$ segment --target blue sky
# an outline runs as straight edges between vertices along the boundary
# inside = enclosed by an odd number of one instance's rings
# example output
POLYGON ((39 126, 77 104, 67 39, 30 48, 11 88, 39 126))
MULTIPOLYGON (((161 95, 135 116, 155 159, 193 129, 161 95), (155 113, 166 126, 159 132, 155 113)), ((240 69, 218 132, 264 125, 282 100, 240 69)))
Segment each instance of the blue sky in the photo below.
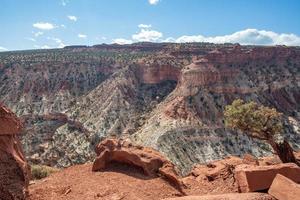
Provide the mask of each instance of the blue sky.
POLYGON ((161 42, 167 41, 172 42, 212 42, 216 43, 233 42, 238 42, 242 44, 252 44, 273 45, 277 44, 294 45, 300 45, 300 0, 295 0, 0 0, 0 51, 7 50, 46 48, 54 48, 79 44, 92 45, 102 43, 129 43, 142 41, 161 42))

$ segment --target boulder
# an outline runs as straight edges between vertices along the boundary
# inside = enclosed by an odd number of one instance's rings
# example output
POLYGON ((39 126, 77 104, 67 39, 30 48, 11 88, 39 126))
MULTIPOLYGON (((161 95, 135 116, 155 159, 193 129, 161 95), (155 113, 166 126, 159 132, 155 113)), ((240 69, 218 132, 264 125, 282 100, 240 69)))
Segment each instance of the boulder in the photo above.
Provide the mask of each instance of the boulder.
POLYGON ((254 161, 249 161, 250 158, 247 158, 247 160, 234 156, 229 156, 225 158, 224 159, 211 162, 205 165, 203 165, 199 164, 194 166, 189 175, 196 176, 194 177, 202 176, 206 176, 209 180, 213 180, 217 177, 221 177, 223 179, 230 173, 234 170, 236 166, 244 164, 251 164, 256 165, 258 164, 254 161))
POLYGON ((143 173, 147 176, 152 177, 163 176, 168 181, 175 186, 182 192, 182 187, 183 185, 175 169, 175 166, 171 162, 166 159, 158 152, 151 148, 144 147, 140 146, 136 146, 129 142, 121 139, 120 140, 112 139, 106 139, 98 144, 96 148, 96 152, 97 156, 93 164, 92 170, 94 171, 105 170, 111 162, 116 162, 120 164, 124 164, 142 169, 143 173))
POLYGON ((17 135, 21 132, 22 126, 19 120, 10 110, 5 107, 0 103, 0 199, 11 200, 18 199, 26 199, 28 195, 29 175, 30 175, 29 168, 25 159, 18 136, 17 135))
POLYGON ((268 193, 273 196, 277 199, 280 200, 295 200, 300 199, 300 185, 285 177, 279 174, 278 173, 273 181, 268 193))
POLYGON ((268 166, 262 166, 244 165, 240 165, 236 167, 235 172, 235 177, 238 184, 239 190, 242 192, 249 192, 262 191, 268 189, 271 185, 273 180, 277 174, 281 174, 285 176, 298 183, 300 182, 300 167, 293 163, 283 163, 285 164, 280 164, 268 166))
POLYGON ((189 196, 174 198, 170 198, 164 200, 238 200, 274 200, 276 199, 267 194, 261 193, 228 193, 230 194, 213 195, 195 196, 189 196))

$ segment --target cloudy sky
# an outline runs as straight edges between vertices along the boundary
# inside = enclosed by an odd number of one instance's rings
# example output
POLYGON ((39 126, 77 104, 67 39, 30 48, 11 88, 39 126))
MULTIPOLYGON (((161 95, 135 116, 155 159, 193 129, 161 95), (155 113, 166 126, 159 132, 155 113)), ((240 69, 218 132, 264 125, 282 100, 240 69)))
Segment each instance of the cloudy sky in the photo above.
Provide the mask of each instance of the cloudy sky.
POLYGON ((91 45, 103 43, 116 43, 123 44, 143 41, 158 42, 204 42, 223 43, 228 42, 246 44, 273 45, 279 44, 300 46, 300 0, 294 0, 0 0, 0 51, 45 48, 60 48, 66 45, 91 45))

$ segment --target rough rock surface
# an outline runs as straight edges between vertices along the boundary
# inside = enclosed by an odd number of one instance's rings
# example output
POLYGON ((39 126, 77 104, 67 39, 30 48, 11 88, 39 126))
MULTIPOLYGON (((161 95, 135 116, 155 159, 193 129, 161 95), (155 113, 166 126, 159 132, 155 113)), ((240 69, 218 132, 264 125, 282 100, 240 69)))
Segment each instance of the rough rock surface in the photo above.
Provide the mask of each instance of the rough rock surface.
POLYGON ((269 190, 268 189, 268 193, 276 198, 276 199, 281 200, 293 200, 300 199, 300 184, 298 184, 287 178, 286 177, 279 174, 277 174, 273 181, 271 186, 269 190))
MULTIPOLYGON (((220 199, 229 200, 234 199, 273 200, 274 198, 268 194, 258 193, 239 193, 238 186, 234 177, 234 171, 239 165, 243 165, 247 160, 236 157, 228 157, 228 158, 210 163, 206 165, 199 165, 187 176, 180 179, 184 185, 181 192, 172 184, 164 178, 160 176, 147 176, 141 167, 135 166, 133 163, 115 162, 106 163, 106 170, 92 171, 92 164, 88 164, 73 166, 59 171, 40 181, 36 181, 29 187, 30 191, 30 196, 32 200, 39 200, 58 199, 67 200, 76 199, 80 200, 87 199, 97 199, 110 200, 114 199, 135 200, 158 200, 168 198, 174 198, 186 196, 184 199, 194 198, 203 199, 220 199)), ((144 155, 149 155, 146 149, 144 155)), ((148 160, 151 158, 147 157, 144 159, 148 160)), ((257 162, 252 165, 256 166, 257 162)), ((138 152, 133 149, 132 151, 138 152)))
POLYGON ((111 136, 130 138, 140 144, 152 147, 165 155, 185 174, 196 164, 223 158, 229 155, 241 156, 246 153, 259 156, 272 154, 271 148, 266 144, 241 134, 224 129, 223 118, 224 107, 236 98, 255 101, 268 106, 274 107, 284 114, 285 124, 285 136, 295 149, 299 149, 300 134, 299 117, 300 106, 297 100, 300 98, 299 86, 300 51, 299 47, 259 47, 228 44, 221 45, 197 43, 185 44, 162 44, 141 43, 129 45, 99 45, 92 47, 72 47, 56 50, 42 50, 0 53, 0 98, 19 116, 25 119, 25 134, 22 138, 23 147, 30 162, 48 164, 59 167, 91 161, 94 155, 94 147, 105 138, 111 136), (50 119, 44 116, 60 113, 68 117, 69 122, 58 119, 50 119), (70 124, 71 120, 80 123, 85 129, 79 129, 70 124))
POLYGON ((239 189, 242 192, 251 192, 260 191, 268 189, 271 185, 276 175, 276 174, 280 174, 296 182, 296 183, 300 183, 300 167, 293 163, 283 163, 285 164, 280 164, 268 166, 261 166, 241 165, 237 166, 235 170, 235 177, 237 181, 239 189))
POLYGON ((184 197, 172 198, 164 199, 167 200, 274 200, 276 199, 267 194, 259 193, 233 193, 229 194, 215 195, 195 196, 188 196, 184 197))
POLYGON ((227 193, 238 192, 238 186, 234 174, 235 169, 238 165, 245 164, 244 160, 240 158, 231 156, 221 160, 211 162, 205 165, 196 165, 186 177, 182 178, 182 180, 186 187, 185 192, 190 195, 219 194, 223 194, 227 193))
POLYGON ((140 168, 145 175, 151 177, 156 177, 161 174, 164 177, 172 184, 182 191, 182 184, 175 170, 175 166, 161 155, 160 153, 150 148, 139 146, 135 146, 131 143, 122 140, 106 139, 97 145, 96 150, 97 157, 94 162, 92 170, 95 171, 104 170, 112 163, 117 163, 126 164, 133 167, 140 168))
POLYGON ((93 159, 95 155, 91 150, 92 146, 90 139, 89 140, 90 133, 80 122, 70 119, 67 115, 60 113, 50 113, 46 115, 26 115, 22 117, 25 128, 24 132, 27 134, 22 137, 24 152, 27 157, 28 162, 35 164, 43 163, 44 165, 62 167, 81 163, 93 159), (65 132, 71 132, 66 135, 65 132))
POLYGON ((24 156, 22 150, 21 144, 17 135, 21 132, 22 126, 18 118, 9 110, 0 103, 0 200, 9 200, 26 199, 28 195, 29 173, 29 169, 24 156))

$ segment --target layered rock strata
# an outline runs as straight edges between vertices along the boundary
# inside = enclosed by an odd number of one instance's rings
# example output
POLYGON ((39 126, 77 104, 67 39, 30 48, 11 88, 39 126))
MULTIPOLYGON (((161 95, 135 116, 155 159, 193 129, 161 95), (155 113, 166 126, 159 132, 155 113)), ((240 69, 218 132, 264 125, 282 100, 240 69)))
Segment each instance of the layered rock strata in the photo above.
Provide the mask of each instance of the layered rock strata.
POLYGON ((299 71, 300 63, 300 48, 286 46, 266 47, 244 46, 232 44, 221 45, 202 43, 180 44, 162 44, 140 43, 129 45, 100 45, 92 47, 79 46, 56 50, 43 50, 0 53, 0 98, 16 113, 25 119, 25 134, 22 140, 23 147, 30 162, 46 164, 59 167, 64 167, 93 160, 95 146, 104 139, 111 136, 130 138, 136 143, 152 147, 168 157, 183 173, 187 173, 195 163, 203 163, 233 155, 241 156, 247 152, 257 156, 272 154, 271 149, 267 144, 229 130, 224 129, 223 112, 225 106, 237 98, 254 101, 267 106, 274 107, 284 114, 285 137, 296 150, 300 147, 299 117, 300 81, 299 71), (80 124, 82 128, 73 125, 72 121, 80 124), (69 121, 60 117, 66 115, 69 121), (53 118, 44 117, 55 114, 53 118))

